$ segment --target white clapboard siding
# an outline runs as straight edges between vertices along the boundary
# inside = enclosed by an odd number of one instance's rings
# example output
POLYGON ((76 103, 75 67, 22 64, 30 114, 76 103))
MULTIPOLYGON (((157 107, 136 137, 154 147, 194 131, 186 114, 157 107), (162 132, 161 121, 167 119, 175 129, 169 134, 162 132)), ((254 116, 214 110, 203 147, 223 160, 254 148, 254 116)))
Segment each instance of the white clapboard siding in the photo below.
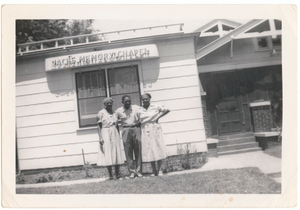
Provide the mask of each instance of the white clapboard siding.
POLYGON ((17 122, 18 128, 26 127, 31 126, 35 126, 51 124, 56 123, 68 122, 75 121, 75 112, 73 111, 69 111, 67 112, 53 113, 49 114, 39 115, 30 116, 22 117, 17 118, 17 122))
POLYGON ((198 76, 188 76, 186 77, 182 77, 166 79, 159 79, 155 81, 156 80, 148 80, 144 81, 144 90, 145 92, 152 91, 162 90, 176 88, 180 88, 194 86, 198 86, 199 84, 199 80, 198 76))
POLYGON ((73 86, 72 84, 72 80, 70 77, 69 79, 59 80, 46 83, 41 83, 29 85, 21 86, 17 86, 16 89, 16 94, 17 96, 35 94, 48 92, 59 91, 63 91, 67 90, 72 91, 73 86))
POLYGON ((190 109, 195 108, 201 108, 201 99, 198 97, 194 97, 192 98, 182 98, 170 100, 165 101, 167 100, 158 101, 153 98, 151 99, 151 103, 156 104, 164 105, 167 108, 173 111, 174 110, 190 109))
MULTIPOLYGON (((83 165, 83 158, 82 154, 77 154, 79 155, 74 155, 58 157, 41 158, 33 159, 19 160, 21 170, 39 169, 46 168, 52 168, 57 167, 74 166, 83 165)), ((191 146, 193 149, 196 148, 196 152, 205 152, 207 151, 207 147, 206 142, 195 142, 197 143, 192 143, 191 146)), ((91 164, 95 164, 97 160, 97 152, 90 154, 89 155, 86 151, 85 154, 85 161, 91 163, 91 164)), ((178 149, 177 145, 169 145, 171 146, 167 146, 167 151, 169 156, 175 155, 179 155, 177 153, 177 149, 178 149)))
POLYGON ((172 56, 188 54, 194 54, 194 43, 190 40, 193 38, 187 38, 183 40, 170 40, 159 43, 157 45, 160 57, 168 56, 172 56))
POLYGON ((17 107, 16 109, 16 113, 17 117, 44 114, 58 112, 70 111, 75 110, 74 107, 74 101, 65 101, 61 102, 58 102, 43 104, 20 107, 17 107))
MULTIPOLYGON (((20 160, 19 162, 20 166, 20 170, 40 169, 47 168, 63 167, 83 165, 83 157, 81 153, 80 155, 66 156, 63 157, 36 159, 20 160)), ((97 160, 97 153, 92 153, 94 154, 85 154, 85 161, 91 163, 91 164, 95 164, 97 160)))
MULTIPOLYGON (((205 141, 200 142, 191 143, 191 145, 190 145, 193 152, 195 149, 195 152, 207 152, 207 145, 205 141)), ((168 156, 179 155, 177 151, 178 147, 177 145, 168 145, 167 148, 167 152, 168 156)), ((182 146, 185 147, 184 143, 182 146)))
POLYGON ((162 128, 164 133, 171 133, 189 131, 200 130, 204 130, 203 119, 196 119, 194 120, 182 121, 167 123, 161 123, 162 128))
POLYGON ((176 77, 193 76, 198 76, 197 67, 197 66, 193 64, 191 65, 180 66, 169 68, 171 67, 165 68, 157 68, 145 70, 143 72, 143 78, 146 80, 154 80, 158 78, 163 79, 176 77))
POLYGON ((33 74, 45 72, 45 59, 36 60, 32 60, 28 59, 25 61, 17 61, 16 70, 16 76, 29 74, 33 74))
POLYGON ((53 92, 50 92, 32 95, 30 95, 20 96, 16 97, 16 105, 17 107, 22 106, 34 105, 46 103, 61 102, 61 101, 74 100, 75 92, 76 91, 57 91, 53 92))
POLYGON ((196 131, 191 131, 175 133, 164 134, 164 138, 166 146, 167 145, 171 145, 180 143, 184 143, 206 141, 206 137, 205 132, 204 130, 194 130, 196 131))
POLYGON ((20 160, 24 159, 39 158, 55 157, 59 156, 74 155, 82 154, 82 149, 83 149, 85 153, 94 153, 98 152, 98 146, 100 145, 99 142, 90 142, 88 143, 72 144, 68 145, 64 145, 47 147, 34 148, 26 149, 19 150, 19 151, 18 155, 20 160))
POLYGON ((185 98, 192 97, 199 97, 199 101, 200 99, 200 91, 199 86, 194 86, 196 87, 188 87, 184 88, 172 89, 160 91, 156 91, 148 90, 148 93, 150 93, 152 97, 152 100, 158 101, 161 100, 168 100, 185 98))
POLYGON ((146 59, 141 61, 142 63, 142 68, 144 71, 154 69, 160 68, 158 69, 169 68, 178 67, 183 66, 194 65, 198 66, 197 65, 195 58, 194 56, 194 58, 181 60, 178 60, 170 62, 161 63, 159 59, 146 59))
POLYGON ((16 86, 28 85, 31 84, 48 82, 65 79, 71 78, 71 71, 70 70, 68 71, 47 72, 43 72, 39 73, 22 75, 16 76, 16 86))
POLYGON ((66 122, 68 123, 64 123, 45 125, 32 127, 18 128, 17 130, 17 134, 18 138, 34 137, 38 136, 49 135, 67 133, 74 132, 74 130, 76 130, 75 122, 66 122))
POLYGON ((75 130, 71 133, 56 134, 56 135, 41 136, 26 138, 24 138, 18 139, 18 148, 22 149, 36 147, 53 146, 57 145, 72 144, 84 143, 86 142, 99 141, 99 138, 97 129, 95 128, 96 129, 81 130, 77 131, 75 130))
POLYGON ((189 109, 181 110, 171 111, 170 113, 163 117, 159 119, 160 124, 161 123, 164 123, 180 121, 187 120, 198 119, 203 118, 202 109, 200 108, 196 108, 198 109, 189 109))
MULTIPOLYGON (((189 54, 176 55, 166 56, 160 57, 160 62, 163 63, 170 63, 170 64, 171 66, 174 64, 171 64, 172 62, 176 62, 178 60, 185 60, 194 59, 195 63, 196 66, 195 54, 193 53, 189 54)), ((166 65, 167 67, 167 64, 166 65)))

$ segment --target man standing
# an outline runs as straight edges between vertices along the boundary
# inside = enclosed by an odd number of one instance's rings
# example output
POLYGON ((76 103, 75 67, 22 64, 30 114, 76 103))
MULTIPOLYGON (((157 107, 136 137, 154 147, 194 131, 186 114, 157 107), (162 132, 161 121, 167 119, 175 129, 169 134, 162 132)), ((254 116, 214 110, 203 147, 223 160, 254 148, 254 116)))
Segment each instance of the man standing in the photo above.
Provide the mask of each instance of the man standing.
POLYGON ((127 166, 130 174, 130 178, 138 177, 142 177, 142 171, 141 148, 141 138, 140 125, 138 117, 138 112, 139 106, 135 105, 131 105, 131 97, 125 94, 122 98, 123 107, 118 108, 116 111, 117 116, 120 120, 123 128, 122 135, 122 139, 124 143, 125 155, 126 153, 127 166), (133 153, 134 151, 135 163, 133 165, 133 153))

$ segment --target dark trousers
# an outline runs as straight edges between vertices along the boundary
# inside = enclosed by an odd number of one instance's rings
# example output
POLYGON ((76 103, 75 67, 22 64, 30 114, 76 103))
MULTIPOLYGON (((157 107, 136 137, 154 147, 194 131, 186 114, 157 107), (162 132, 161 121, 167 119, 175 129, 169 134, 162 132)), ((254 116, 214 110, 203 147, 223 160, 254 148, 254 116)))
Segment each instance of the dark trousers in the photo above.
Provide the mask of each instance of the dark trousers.
POLYGON ((129 128, 124 128, 122 134, 122 140, 123 140, 126 157, 126 161, 128 169, 130 173, 140 173, 142 172, 141 147, 141 134, 140 127, 127 127, 129 128), (134 151, 135 163, 134 165, 133 157, 133 153, 134 151))

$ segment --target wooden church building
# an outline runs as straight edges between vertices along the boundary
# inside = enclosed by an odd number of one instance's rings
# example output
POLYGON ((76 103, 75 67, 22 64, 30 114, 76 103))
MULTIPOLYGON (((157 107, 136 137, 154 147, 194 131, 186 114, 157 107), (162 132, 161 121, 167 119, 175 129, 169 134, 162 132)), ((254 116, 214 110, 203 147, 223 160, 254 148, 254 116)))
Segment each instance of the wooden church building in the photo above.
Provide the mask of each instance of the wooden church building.
POLYGON ((95 115, 103 108, 102 100, 107 96, 115 98, 114 109, 122 106, 121 98, 125 93, 131 96, 133 104, 141 105, 140 95, 147 92, 152 95, 152 103, 162 104, 171 110, 170 114, 160 120, 169 156, 178 155, 178 146, 189 144, 195 153, 209 152, 213 145, 217 147, 218 155, 237 152, 247 152, 260 150, 254 135, 273 135, 272 128, 281 128, 282 92, 281 20, 251 20, 244 24, 226 20, 214 20, 192 32, 184 33, 183 24, 176 24, 110 32, 101 32, 96 34, 62 38, 21 44, 16 57, 16 115, 17 153, 20 170, 29 170, 83 165, 82 150, 84 151, 86 160, 93 164, 97 157, 98 138, 95 115), (98 41, 92 41, 91 36, 98 36, 98 41), (79 43, 77 39, 85 39, 85 43, 79 43))

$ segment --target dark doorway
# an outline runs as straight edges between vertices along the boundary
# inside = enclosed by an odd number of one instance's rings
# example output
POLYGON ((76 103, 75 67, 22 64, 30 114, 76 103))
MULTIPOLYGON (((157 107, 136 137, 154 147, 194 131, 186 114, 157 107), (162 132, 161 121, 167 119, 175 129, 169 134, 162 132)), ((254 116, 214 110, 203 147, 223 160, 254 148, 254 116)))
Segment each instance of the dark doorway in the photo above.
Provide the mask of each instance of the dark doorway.
POLYGON ((249 102, 260 101, 272 101, 274 94, 278 95, 281 100, 282 98, 282 76, 281 65, 277 66, 273 66, 253 68, 221 72, 213 72, 200 74, 201 82, 206 93, 206 99, 207 107, 210 117, 212 135, 224 135, 236 133, 253 132, 253 127, 251 121, 251 116, 249 106, 249 102))

